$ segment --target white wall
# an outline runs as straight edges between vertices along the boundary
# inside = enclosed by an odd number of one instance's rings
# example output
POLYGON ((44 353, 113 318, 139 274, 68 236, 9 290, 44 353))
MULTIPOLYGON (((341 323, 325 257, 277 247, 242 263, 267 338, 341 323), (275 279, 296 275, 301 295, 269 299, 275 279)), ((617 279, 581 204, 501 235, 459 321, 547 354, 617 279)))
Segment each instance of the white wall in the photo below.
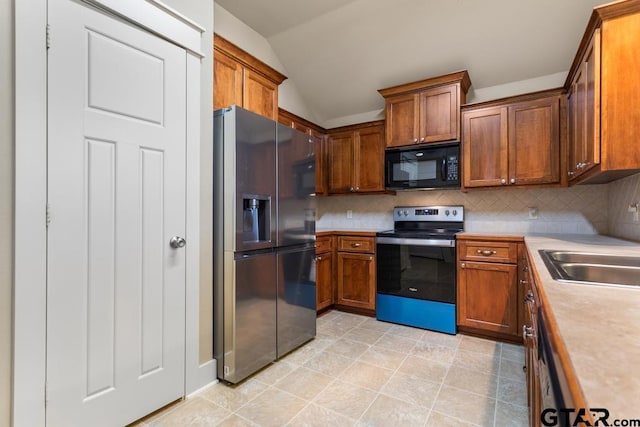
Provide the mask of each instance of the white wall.
MULTIPOLYGON (((214 20, 215 32, 286 76, 286 70, 278 58, 268 41, 261 35, 238 19, 233 15, 216 3, 215 6, 214 20)), ((304 118, 314 123, 320 124, 301 96, 293 80, 287 79, 279 87, 279 106, 288 111, 304 118)))
POLYGON ((13 214, 14 206, 13 202, 14 174, 14 86, 13 82, 14 66, 13 52, 14 52, 13 0, 0 2, 0 235, 3 239, 0 243, 0 426, 10 425, 11 393, 12 345, 12 328, 13 248, 13 214))

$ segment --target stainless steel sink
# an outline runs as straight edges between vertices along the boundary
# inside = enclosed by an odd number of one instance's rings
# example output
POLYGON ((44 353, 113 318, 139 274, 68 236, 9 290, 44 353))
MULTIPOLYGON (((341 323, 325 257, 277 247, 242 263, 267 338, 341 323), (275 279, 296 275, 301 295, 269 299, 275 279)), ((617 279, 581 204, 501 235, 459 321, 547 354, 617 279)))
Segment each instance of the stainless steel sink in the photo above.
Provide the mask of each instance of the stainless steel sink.
POLYGON ((625 256, 621 257, 603 254, 580 252, 545 250, 539 250, 540 254, 553 278, 561 282, 591 284, 630 287, 640 287, 640 257, 625 256))
POLYGON ((640 257, 624 256, 620 256, 583 252, 559 251, 540 251, 543 252, 555 262, 579 263, 594 264, 601 264, 623 266, 629 266, 640 267, 640 257))

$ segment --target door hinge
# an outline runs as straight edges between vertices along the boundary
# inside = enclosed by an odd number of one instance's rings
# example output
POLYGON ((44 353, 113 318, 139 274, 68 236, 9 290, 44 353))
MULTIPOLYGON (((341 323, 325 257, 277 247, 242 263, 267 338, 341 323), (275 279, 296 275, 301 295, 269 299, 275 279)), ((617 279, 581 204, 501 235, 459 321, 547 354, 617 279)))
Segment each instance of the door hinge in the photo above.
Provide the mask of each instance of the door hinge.
POLYGON ((50 47, 50 26, 48 23, 46 26, 46 48, 49 49, 50 47))
POLYGON ((44 393, 44 404, 46 410, 48 402, 47 395, 47 385, 45 382, 44 393))
POLYGON ((51 222, 51 206, 48 202, 46 205, 46 227, 48 228, 51 222))

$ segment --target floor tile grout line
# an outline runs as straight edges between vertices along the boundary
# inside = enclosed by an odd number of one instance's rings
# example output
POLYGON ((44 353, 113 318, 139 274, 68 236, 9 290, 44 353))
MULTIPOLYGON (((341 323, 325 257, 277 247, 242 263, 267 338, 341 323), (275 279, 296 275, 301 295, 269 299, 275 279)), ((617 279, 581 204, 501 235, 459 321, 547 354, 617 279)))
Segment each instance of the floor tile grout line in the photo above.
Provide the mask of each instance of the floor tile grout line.
POLYGON ((494 427, 498 427, 500 426, 496 426, 497 418, 497 413, 498 403, 497 405, 498 400, 498 396, 500 388, 501 379, 502 375, 501 376, 502 356, 502 344, 500 344, 500 354, 498 368, 498 381, 495 394, 494 412, 493 423, 494 427))

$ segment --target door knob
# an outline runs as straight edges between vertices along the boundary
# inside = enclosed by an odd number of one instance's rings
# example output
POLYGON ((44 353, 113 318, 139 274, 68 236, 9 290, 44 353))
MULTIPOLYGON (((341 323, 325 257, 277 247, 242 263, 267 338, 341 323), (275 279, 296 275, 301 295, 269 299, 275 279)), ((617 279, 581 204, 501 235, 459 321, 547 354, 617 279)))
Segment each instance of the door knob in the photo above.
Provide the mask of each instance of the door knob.
POLYGON ((177 249, 182 248, 186 245, 186 240, 183 238, 179 236, 175 236, 170 239, 170 244, 171 248, 177 249))

